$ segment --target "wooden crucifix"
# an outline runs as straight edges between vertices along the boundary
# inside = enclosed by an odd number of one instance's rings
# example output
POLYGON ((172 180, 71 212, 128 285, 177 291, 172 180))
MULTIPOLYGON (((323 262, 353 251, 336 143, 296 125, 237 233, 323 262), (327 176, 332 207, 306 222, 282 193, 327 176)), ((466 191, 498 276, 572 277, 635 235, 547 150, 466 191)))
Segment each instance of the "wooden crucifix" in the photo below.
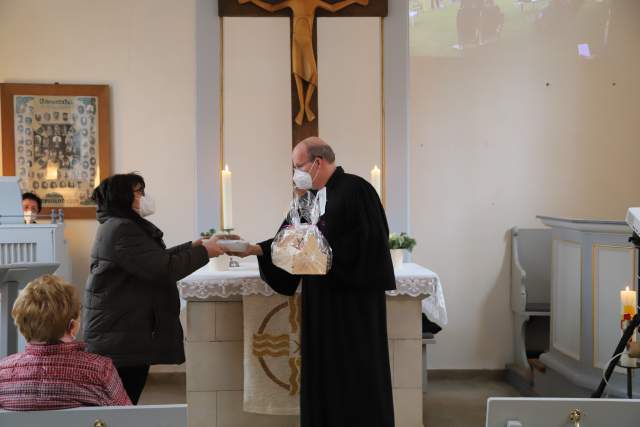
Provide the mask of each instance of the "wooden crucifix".
POLYGON ((386 16, 388 11, 388 0, 219 0, 219 16, 224 17, 249 17, 286 16, 290 17, 291 39, 291 67, 292 81, 291 86, 292 108, 292 142, 294 146, 303 139, 310 136, 318 136, 318 115, 317 88, 318 84, 317 57, 317 41, 316 20, 318 16, 380 17, 386 16))

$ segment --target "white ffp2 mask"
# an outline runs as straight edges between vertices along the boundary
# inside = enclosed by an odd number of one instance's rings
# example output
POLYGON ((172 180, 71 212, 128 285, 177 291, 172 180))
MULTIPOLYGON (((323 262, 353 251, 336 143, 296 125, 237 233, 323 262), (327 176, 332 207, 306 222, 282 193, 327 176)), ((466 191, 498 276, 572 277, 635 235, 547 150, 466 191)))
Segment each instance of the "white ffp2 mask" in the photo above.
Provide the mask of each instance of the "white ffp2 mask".
POLYGON ((26 224, 30 224, 34 222, 36 217, 36 216, 33 212, 29 210, 30 211, 24 211, 23 213, 24 217, 24 221, 26 224))
MULTIPOLYGON (((315 164, 315 160, 312 166, 309 171, 306 171, 298 169, 294 169, 293 180, 295 187, 302 190, 311 190, 313 187, 313 179, 316 178, 311 176, 310 172, 312 169, 315 164)), ((319 172, 319 167, 316 173, 316 177, 319 172)))
POLYGON ((293 181, 296 188, 303 190, 310 190, 312 187, 312 178, 309 172, 303 171, 295 168, 293 176, 293 181))
POLYGON ((146 195, 141 196, 140 201, 140 208, 138 209, 134 208, 134 212, 135 211, 142 217, 150 216, 155 213, 155 202, 150 195, 144 194, 146 195))

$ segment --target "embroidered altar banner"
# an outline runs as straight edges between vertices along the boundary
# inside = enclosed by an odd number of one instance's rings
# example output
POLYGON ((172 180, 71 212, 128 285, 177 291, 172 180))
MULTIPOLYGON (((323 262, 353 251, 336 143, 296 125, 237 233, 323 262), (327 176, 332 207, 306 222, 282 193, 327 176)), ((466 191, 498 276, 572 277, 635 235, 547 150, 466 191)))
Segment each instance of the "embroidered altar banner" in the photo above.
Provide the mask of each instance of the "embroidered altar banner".
POLYGON ((279 296, 248 295, 243 298, 244 334, 244 390, 243 409, 247 412, 276 415, 299 415, 299 400, 301 357, 300 350, 300 294, 291 297, 279 296))

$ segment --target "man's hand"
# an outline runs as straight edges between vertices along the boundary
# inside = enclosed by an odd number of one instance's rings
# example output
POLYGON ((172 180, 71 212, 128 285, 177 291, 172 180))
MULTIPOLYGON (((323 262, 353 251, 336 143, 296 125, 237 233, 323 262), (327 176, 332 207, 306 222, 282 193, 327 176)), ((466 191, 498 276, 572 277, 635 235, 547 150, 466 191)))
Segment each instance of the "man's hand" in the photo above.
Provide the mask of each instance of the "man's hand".
POLYGON ((203 240, 202 239, 199 239, 192 241, 191 246, 194 247, 201 246, 203 244, 203 240))
POLYGON ((258 245, 249 245, 246 251, 242 252, 226 252, 228 255, 237 257, 244 258, 251 255, 262 256, 263 255, 262 248, 258 245))
POLYGON ((223 249, 216 243, 218 239, 212 238, 204 242, 203 241, 203 245, 207 251, 209 258, 211 258, 219 256, 224 254, 225 253, 223 249))

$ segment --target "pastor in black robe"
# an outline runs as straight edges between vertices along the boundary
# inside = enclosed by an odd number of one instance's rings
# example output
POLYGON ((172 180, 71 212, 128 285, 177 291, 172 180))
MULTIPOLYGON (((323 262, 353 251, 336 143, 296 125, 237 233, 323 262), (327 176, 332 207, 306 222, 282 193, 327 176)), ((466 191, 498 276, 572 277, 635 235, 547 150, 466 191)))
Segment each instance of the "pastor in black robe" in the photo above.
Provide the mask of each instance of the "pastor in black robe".
POLYGON ((324 215, 318 220, 318 226, 331 245, 333 256, 332 267, 326 276, 294 276, 275 266, 271 259, 271 240, 259 243, 264 254, 258 257, 261 277, 277 292, 286 295, 293 295, 301 282, 302 312, 301 345, 302 362, 300 402, 302 427, 394 427, 393 401, 387 335, 385 291, 395 289, 395 278, 388 245, 389 230, 384 210, 376 191, 367 181, 357 176, 346 173, 338 166, 326 185, 327 201, 324 215))

